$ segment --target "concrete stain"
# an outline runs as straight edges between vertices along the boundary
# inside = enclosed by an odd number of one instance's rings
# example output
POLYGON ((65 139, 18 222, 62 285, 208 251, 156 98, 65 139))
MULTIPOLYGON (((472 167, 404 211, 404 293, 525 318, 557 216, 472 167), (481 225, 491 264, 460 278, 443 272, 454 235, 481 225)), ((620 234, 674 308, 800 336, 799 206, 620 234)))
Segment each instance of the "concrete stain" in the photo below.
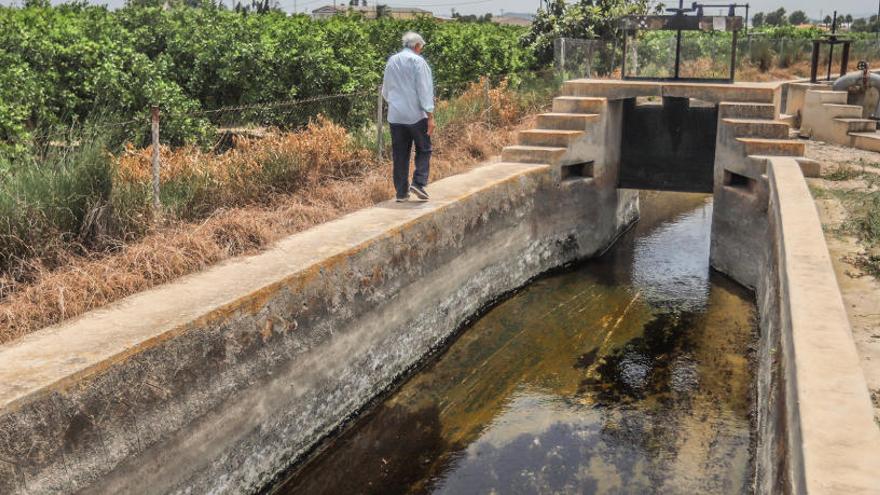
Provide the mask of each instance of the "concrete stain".
POLYGON ((271 491, 285 494, 378 493, 747 493, 751 491, 751 372, 748 354, 757 330, 752 294, 710 271, 708 261, 711 199, 702 195, 644 193, 642 197, 642 220, 605 255, 565 273, 537 280, 475 321, 437 358, 405 382, 383 402, 374 408, 271 491))

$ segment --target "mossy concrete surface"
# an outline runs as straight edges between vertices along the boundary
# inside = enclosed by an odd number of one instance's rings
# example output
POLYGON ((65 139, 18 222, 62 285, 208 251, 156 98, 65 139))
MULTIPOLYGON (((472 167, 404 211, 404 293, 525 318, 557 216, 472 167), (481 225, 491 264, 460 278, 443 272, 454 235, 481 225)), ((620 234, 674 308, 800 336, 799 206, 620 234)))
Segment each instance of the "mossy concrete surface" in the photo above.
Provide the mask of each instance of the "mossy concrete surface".
POLYGON ((257 490, 446 339, 483 306, 548 269, 603 251, 637 215, 637 193, 599 186, 589 177, 560 181, 547 165, 493 163, 430 185, 433 200, 427 203, 384 203, 290 237, 263 254, 234 260, 0 347, 0 493, 245 493, 257 490))

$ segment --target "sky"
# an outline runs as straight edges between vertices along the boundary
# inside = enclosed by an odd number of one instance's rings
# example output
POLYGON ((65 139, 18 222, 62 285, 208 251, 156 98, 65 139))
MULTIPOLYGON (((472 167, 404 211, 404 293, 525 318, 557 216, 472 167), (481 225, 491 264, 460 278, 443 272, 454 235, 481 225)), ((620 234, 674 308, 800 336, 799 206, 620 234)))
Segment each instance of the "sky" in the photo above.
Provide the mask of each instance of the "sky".
MULTIPOLYGON (((382 0, 382 2, 392 6, 406 6, 423 8, 431 11, 438 15, 450 16, 452 7, 461 14, 483 14, 488 12, 497 15, 503 12, 525 12, 534 13, 540 4, 540 0, 382 0)), ((810 18, 821 18, 829 14, 836 8, 839 14, 851 14, 855 16, 870 15, 877 12, 879 0, 836 0, 832 2, 825 0, 737 0, 742 3, 749 2, 751 12, 774 10, 781 6, 789 12, 796 10, 804 10, 810 18)), ((295 9, 300 12, 307 12, 324 5, 332 4, 334 0, 278 0, 285 11, 291 12, 295 9)), ((88 0, 93 3, 105 4, 115 7, 123 5, 125 0, 88 0)), ((0 0, 0 4, 15 4, 17 0, 0 0)), ((723 3, 730 0, 703 1, 707 3, 723 3)), ((337 0, 338 4, 347 4, 349 0, 337 0)), ((667 0, 667 6, 677 2, 677 0, 667 0)), ((372 5, 377 0, 368 0, 368 4, 372 5)), ((694 0, 685 0, 685 5, 690 4, 694 0)), ((231 3, 235 0, 223 0, 227 3, 231 3)))
MULTIPOLYGON (((480 14, 488 12, 500 14, 502 9, 507 12, 536 12, 541 0, 383 0, 383 2, 393 6, 414 6, 424 8, 440 15, 449 15, 451 6, 455 6, 457 12, 464 14, 480 14)), ((878 0, 836 0, 832 2, 825 0, 737 0, 737 3, 750 3, 750 12, 774 10, 782 6, 789 12, 796 10, 804 10, 809 17, 816 18, 829 14, 836 8, 840 14, 867 15, 876 13, 878 8, 878 0)), ((307 2, 311 4, 299 10, 313 9, 317 6, 329 4, 326 0, 303 0, 296 3, 301 5, 307 2)), ((293 0, 281 0, 285 9, 293 9, 293 0)), ((727 3, 733 0, 703 0, 703 3, 727 3)), ((677 0, 666 0, 667 6, 677 6, 677 0)), ((685 6, 690 4, 695 0, 685 0, 685 6)))

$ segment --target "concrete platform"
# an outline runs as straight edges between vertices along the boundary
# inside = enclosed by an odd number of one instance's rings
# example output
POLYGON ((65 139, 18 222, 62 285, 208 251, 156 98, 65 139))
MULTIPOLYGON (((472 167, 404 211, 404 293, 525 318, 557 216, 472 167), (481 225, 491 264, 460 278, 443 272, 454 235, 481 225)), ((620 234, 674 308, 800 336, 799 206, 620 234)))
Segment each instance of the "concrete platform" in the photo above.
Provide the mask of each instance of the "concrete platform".
POLYGON ((565 96, 578 96, 603 97, 611 100, 647 96, 664 97, 683 97, 697 99, 713 103, 728 102, 744 102, 773 103, 778 101, 783 82, 737 82, 732 84, 722 83, 703 83, 652 81, 640 81, 589 79, 577 79, 565 82, 562 92, 565 96))

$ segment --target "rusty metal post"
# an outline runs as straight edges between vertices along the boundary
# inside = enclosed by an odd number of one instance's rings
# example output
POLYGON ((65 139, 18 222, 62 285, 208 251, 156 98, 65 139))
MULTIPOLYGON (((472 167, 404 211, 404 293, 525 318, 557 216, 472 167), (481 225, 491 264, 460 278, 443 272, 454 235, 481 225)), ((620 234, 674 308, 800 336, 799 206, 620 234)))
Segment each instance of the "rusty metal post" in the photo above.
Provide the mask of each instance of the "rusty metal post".
POLYGON ((488 115, 492 110, 492 98, 489 94, 489 92, 492 88, 492 80, 487 76, 483 76, 483 103, 486 107, 486 114, 488 115))
POLYGON ((729 80, 731 83, 735 81, 735 76, 737 60, 737 45, 738 31, 734 30, 732 33, 732 44, 729 75, 729 80))
POLYGON ((376 128, 377 126, 377 160, 381 162, 383 160, 384 148, 384 100, 382 94, 382 85, 379 85, 377 103, 376 128))
POLYGON ((811 58, 811 67, 810 82, 814 84, 817 83, 818 69, 819 57, 820 53, 820 42, 817 40, 813 40, 813 48, 811 58))
POLYGON ((152 205, 154 218, 159 218, 161 214, 160 187, 160 154, 159 131, 159 118, 160 114, 158 106, 151 106, 151 130, 152 152, 152 205))

